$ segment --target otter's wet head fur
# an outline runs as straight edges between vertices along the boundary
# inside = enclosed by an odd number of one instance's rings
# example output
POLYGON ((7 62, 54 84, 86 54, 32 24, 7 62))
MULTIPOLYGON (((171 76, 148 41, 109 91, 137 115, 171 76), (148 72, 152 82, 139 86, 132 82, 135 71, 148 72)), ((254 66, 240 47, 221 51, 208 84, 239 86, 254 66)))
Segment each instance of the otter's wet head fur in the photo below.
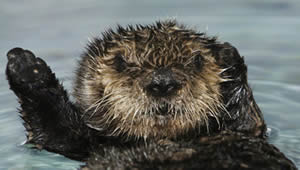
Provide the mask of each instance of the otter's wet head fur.
POLYGON ((214 38, 210 38, 205 35, 179 25, 171 21, 166 22, 159 22, 151 26, 140 26, 124 28, 120 27, 115 32, 111 30, 103 34, 103 38, 98 38, 91 41, 81 62, 75 87, 75 97, 85 111, 85 120, 92 128, 108 131, 112 135, 124 135, 128 137, 157 138, 172 138, 192 130, 199 130, 205 126, 203 133, 209 131, 209 125, 211 121, 219 123, 221 114, 226 113, 226 109, 223 103, 220 84, 226 80, 219 75, 225 70, 217 65, 215 57, 210 47, 218 43, 214 38))

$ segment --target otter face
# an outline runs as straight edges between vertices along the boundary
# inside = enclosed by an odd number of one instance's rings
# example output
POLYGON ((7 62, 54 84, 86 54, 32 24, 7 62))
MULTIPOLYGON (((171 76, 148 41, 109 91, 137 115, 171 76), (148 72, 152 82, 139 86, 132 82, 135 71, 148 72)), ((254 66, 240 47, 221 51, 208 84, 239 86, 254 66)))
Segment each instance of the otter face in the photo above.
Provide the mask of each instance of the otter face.
POLYGON ((105 34, 102 39, 95 39, 89 45, 81 62, 75 87, 75 94, 77 101, 85 111, 84 118, 90 127, 108 132, 112 135, 124 135, 128 137, 145 138, 174 138, 191 130, 198 130, 202 127, 208 127, 210 120, 219 121, 220 112, 225 111, 220 90, 220 84, 223 79, 218 75, 222 70, 216 63, 214 56, 207 46, 215 42, 215 40, 195 31, 186 29, 173 22, 165 22, 150 26, 137 26, 136 28, 130 27, 126 29, 119 27, 117 32, 111 31, 105 34))

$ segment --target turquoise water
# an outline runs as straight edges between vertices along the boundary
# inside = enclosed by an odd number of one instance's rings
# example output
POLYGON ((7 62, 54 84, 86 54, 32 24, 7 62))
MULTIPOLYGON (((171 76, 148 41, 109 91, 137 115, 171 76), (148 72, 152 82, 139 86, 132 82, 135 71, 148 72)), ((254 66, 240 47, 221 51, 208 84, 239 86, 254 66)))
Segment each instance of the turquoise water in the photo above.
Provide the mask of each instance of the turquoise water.
POLYGON ((243 1, 235 0, 219 1, 215 0, 205 1, 183 1, 175 0, 171 1, 121 0, 110 1, 88 0, 84 1, 50 0, 38 1, 28 0, 23 2, 14 0, 1 0, 0 5, 0 119, 0 169, 76 169, 82 163, 70 160, 59 155, 43 151, 33 150, 21 144, 25 141, 25 135, 21 120, 18 116, 17 111, 18 104, 14 95, 9 89, 4 73, 6 62, 6 52, 13 47, 18 46, 30 49, 43 58, 51 67, 70 91, 76 63, 89 37, 97 36, 104 30, 117 24, 125 25, 131 23, 151 23, 158 19, 175 18, 181 22, 206 32, 210 35, 217 35, 221 41, 228 41, 239 49, 240 54, 244 56, 249 67, 249 82, 254 91, 255 97, 263 112, 271 132, 270 142, 274 144, 300 167, 300 41, 300 0, 289 0, 285 1, 275 0, 264 2, 259 0, 243 1))

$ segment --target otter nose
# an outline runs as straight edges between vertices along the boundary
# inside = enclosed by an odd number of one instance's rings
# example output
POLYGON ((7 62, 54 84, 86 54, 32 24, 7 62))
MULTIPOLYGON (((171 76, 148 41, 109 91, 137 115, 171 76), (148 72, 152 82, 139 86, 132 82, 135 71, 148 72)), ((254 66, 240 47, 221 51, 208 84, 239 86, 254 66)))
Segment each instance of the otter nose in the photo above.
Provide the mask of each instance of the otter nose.
POLYGON ((161 97, 170 95, 174 93, 180 88, 180 84, 175 80, 170 69, 164 68, 154 71, 153 76, 151 81, 147 86, 146 88, 149 93, 154 96, 161 97))

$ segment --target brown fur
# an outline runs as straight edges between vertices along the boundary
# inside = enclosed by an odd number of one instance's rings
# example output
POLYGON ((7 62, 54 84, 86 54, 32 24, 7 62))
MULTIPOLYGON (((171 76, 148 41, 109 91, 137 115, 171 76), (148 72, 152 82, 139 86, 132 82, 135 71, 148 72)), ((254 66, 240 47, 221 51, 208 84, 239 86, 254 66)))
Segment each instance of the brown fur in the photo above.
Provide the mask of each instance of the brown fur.
POLYGON ((111 31, 105 35, 103 40, 97 39, 91 42, 80 68, 78 72, 79 77, 75 86, 75 94, 78 103, 83 106, 86 112, 85 118, 90 126, 99 129, 105 129, 110 131, 111 135, 124 135, 128 137, 157 138, 173 138, 186 132, 192 129, 198 129, 202 126, 206 126, 209 132, 209 117, 214 117, 215 121, 219 121, 219 114, 220 110, 225 110, 222 101, 222 97, 220 91, 220 84, 223 80, 218 74, 223 71, 216 63, 215 58, 206 46, 215 42, 214 38, 208 38, 203 34, 187 29, 182 26, 178 26, 173 22, 164 22, 154 26, 123 29, 120 27, 117 33, 111 31), (173 96, 158 98, 154 98, 145 91, 145 84, 150 81, 151 75, 155 69, 160 67, 166 67, 171 68, 176 79, 180 81, 182 88, 173 96), (130 65, 121 73, 116 70, 114 64, 114 58, 119 55, 130 65), (167 103, 169 112, 167 116, 160 116, 155 114, 162 103, 167 103), (203 56, 203 66, 201 70, 197 70, 194 65, 194 57, 199 54, 203 56))

